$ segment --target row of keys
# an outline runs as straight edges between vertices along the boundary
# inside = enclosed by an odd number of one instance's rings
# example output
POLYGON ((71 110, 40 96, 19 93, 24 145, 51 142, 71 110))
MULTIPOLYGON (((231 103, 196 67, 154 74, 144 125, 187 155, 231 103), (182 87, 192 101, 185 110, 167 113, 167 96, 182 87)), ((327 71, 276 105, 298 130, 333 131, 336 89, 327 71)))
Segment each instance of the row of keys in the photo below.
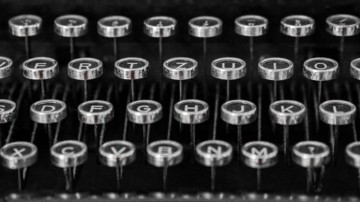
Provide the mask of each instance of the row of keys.
MULTIPOLYGON (((78 37, 87 33, 88 29, 88 21, 86 17, 78 15, 64 15, 55 19, 54 24, 54 30, 56 34, 65 37, 78 37)), ((352 36, 358 34, 360 29, 360 19, 356 16, 344 14, 330 15, 326 20, 327 26, 327 31, 334 36, 352 36)), ((315 29, 315 23, 314 19, 308 16, 300 15, 293 15, 285 17, 281 21, 281 33, 293 37, 302 37, 307 36, 313 33, 315 29)), ((190 35, 197 37, 205 38, 219 36, 222 32, 223 23, 219 18, 210 16, 199 16, 188 21, 190 35)), ((268 21, 265 17, 257 15, 246 15, 237 18, 235 21, 235 32, 241 36, 255 37, 263 35, 268 31, 268 21)), ((129 18, 122 16, 111 16, 100 19, 97 24, 98 26, 98 33, 105 37, 122 37, 131 33, 132 24, 129 18)), ((38 35, 42 26, 42 21, 41 17, 33 15, 22 15, 11 18, 9 21, 10 32, 15 36, 21 37, 38 35)), ((162 37, 169 37, 175 34, 177 22, 174 18, 166 16, 156 16, 144 20, 144 31, 148 36, 157 38, 162 37)))

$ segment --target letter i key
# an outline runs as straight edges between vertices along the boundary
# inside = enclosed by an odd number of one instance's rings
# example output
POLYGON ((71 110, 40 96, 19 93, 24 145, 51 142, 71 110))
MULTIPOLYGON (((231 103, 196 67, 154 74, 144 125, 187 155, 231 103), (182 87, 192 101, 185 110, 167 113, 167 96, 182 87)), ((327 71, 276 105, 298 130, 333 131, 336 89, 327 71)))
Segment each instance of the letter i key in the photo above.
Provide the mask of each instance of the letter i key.
POLYGON ((94 133, 96 144, 96 148, 99 148, 100 144, 101 146, 103 141, 105 130, 105 124, 112 120, 114 117, 114 111, 113 106, 110 102, 99 100, 90 100, 92 101, 88 101, 81 103, 78 107, 78 115, 79 121, 85 124, 94 125, 94 133), (99 138, 98 134, 98 127, 96 127, 100 124, 102 124, 101 132, 99 138))
POLYGON ((189 100, 184 100, 177 102, 174 106, 174 118, 179 122, 185 124, 190 124, 190 131, 191 145, 193 148, 194 153, 195 151, 196 140, 195 129, 195 124, 199 124, 204 122, 208 120, 210 112, 209 111, 209 107, 207 103, 203 101, 194 99, 187 99, 189 100))
POLYGON ((289 100, 281 100, 272 103, 269 108, 269 112, 270 114, 271 120, 278 124, 283 125, 283 143, 284 161, 286 165, 288 163, 287 150, 288 152, 289 125, 293 125, 300 124, 306 117, 306 110, 305 106, 301 103, 297 101, 289 100))
POLYGON ((136 149, 135 145, 130 142, 121 140, 113 140, 115 141, 110 141, 103 144, 99 149, 99 159, 102 164, 109 167, 115 167, 116 169, 117 189, 119 192, 120 188, 120 180, 122 179, 123 173, 123 167, 130 164, 131 163, 135 160, 136 156, 136 149))
POLYGON ((66 108, 66 104, 63 102, 59 100, 51 99, 47 99, 49 100, 43 100, 33 103, 30 108, 30 114, 31 118, 34 122, 42 124, 46 124, 49 142, 49 147, 51 147, 53 142, 53 137, 51 129, 51 124, 53 123, 57 123, 61 121, 66 118, 67 114, 66 108))
POLYGON ((142 124, 143 126, 143 143, 144 151, 146 151, 146 149, 149 143, 150 133, 150 124, 154 123, 158 121, 162 118, 162 105, 159 103, 155 101, 151 100, 140 100, 129 103, 127 106, 127 110, 128 120, 133 123, 138 124, 142 124))
POLYGON ((87 145, 82 142, 73 140, 66 140, 64 141, 58 142, 51 147, 50 154, 50 159, 52 164, 58 167, 63 168, 66 184, 66 191, 73 191, 74 180, 76 179, 76 173, 77 167, 85 163, 87 159, 88 153, 87 145))
POLYGON ((93 58, 79 58, 73 60, 69 62, 68 67, 68 76, 73 79, 78 80, 82 80, 84 85, 83 89, 84 95, 84 100, 85 102, 88 98, 87 80, 92 80, 101 77, 103 73, 103 65, 101 61, 97 59, 93 58))
POLYGON ((337 163, 336 162, 335 156, 337 151, 337 146, 339 125, 347 125, 352 123, 355 121, 356 113, 356 109, 355 105, 347 101, 339 100, 329 100, 324 102, 319 105, 319 110, 320 120, 321 120, 325 123, 331 125, 330 134, 331 150, 331 154, 333 162, 333 163, 337 163))

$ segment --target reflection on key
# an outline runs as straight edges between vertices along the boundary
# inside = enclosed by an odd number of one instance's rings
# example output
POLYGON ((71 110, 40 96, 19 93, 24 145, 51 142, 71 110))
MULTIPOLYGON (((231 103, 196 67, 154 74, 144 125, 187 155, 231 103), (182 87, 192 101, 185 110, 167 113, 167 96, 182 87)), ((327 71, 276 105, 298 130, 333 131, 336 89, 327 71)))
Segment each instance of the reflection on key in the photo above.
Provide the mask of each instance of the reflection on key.
POLYGON ((174 106, 174 118, 179 122, 185 124, 190 124, 190 130, 191 146, 193 147, 193 151, 195 151, 196 140, 195 129, 195 124, 199 124, 204 122, 208 120, 210 115, 209 108, 208 104, 205 102, 200 100, 192 99, 187 99, 189 100, 184 100, 177 102, 174 106))
POLYGON ((330 128, 331 135, 330 137, 332 157, 333 162, 336 163, 336 158, 337 149, 338 135, 339 125, 347 125, 353 123, 355 120, 356 113, 356 109, 355 105, 347 101, 339 100, 329 100, 320 104, 319 108, 319 112, 320 118, 323 122, 328 124, 331 125, 331 130, 330 128))
POLYGON ((344 49, 344 37, 347 37, 357 35, 360 31, 360 19, 357 17, 352 15, 344 14, 335 14, 337 15, 333 15, 329 16, 326 20, 327 26, 327 32, 334 36, 340 37, 340 45, 339 49, 340 53, 343 53, 344 49))
POLYGON ((134 80, 137 80, 145 78, 148 76, 149 63, 146 59, 131 57, 127 57, 129 58, 124 58, 116 61, 115 64, 114 73, 118 78, 131 81, 130 92, 131 90, 131 100, 134 101, 135 99, 135 91, 134 80))
POLYGON ((22 64, 23 70, 23 76, 28 79, 33 80, 40 80, 41 82, 41 99, 45 99, 46 95, 46 85, 45 80, 50 79, 56 76, 59 72, 58 62, 55 60, 51 58, 45 57, 35 57, 37 58, 32 58, 27 60, 22 64))
POLYGON ((287 59, 283 58, 266 58, 258 63, 258 69, 260 76, 264 79, 273 81, 273 101, 277 101, 277 82, 280 81, 286 80, 292 77, 293 76, 294 68, 293 62, 287 59))
POLYGON ((219 58, 214 60, 211 64, 211 75, 215 78, 222 80, 226 80, 227 83, 226 88, 226 100, 229 100, 230 94, 230 80, 236 80, 242 78, 246 75, 246 63, 242 59, 230 57, 226 57, 222 58, 219 58))
POLYGON ((5 145, 1 148, 0 153, 1 162, 3 166, 9 169, 16 170, 18 171, 18 189, 20 192, 23 188, 23 182, 25 181, 26 177, 26 169, 31 166, 37 161, 38 153, 37 147, 33 144, 28 142, 22 142, 18 141, 20 142, 13 142, 5 145))
POLYGON ((54 24, 54 32, 58 35, 60 36, 69 38, 70 48, 70 59, 74 59, 75 57, 75 50, 74 52, 75 47, 74 42, 74 38, 82 36, 86 34, 88 30, 88 21, 86 17, 79 15, 63 15, 55 19, 54 24))
POLYGON ((266 34, 268 29, 268 21, 265 17, 257 15, 244 15, 246 16, 241 16, 235 19, 235 33, 242 36, 249 37, 249 44, 250 58, 252 61, 254 57, 253 50, 253 38, 256 37, 262 36, 266 34))
POLYGON ((114 60, 116 61, 118 57, 118 45, 117 38, 124 37, 128 35, 132 32, 132 23, 130 19, 126 17, 122 16, 108 16, 103 18, 102 18, 98 21, 97 26, 97 30, 99 35, 109 38, 113 38, 113 46, 114 60))
POLYGON ((360 191, 360 142, 353 142, 349 144, 348 144, 345 150, 345 159, 347 163, 358 170, 358 188, 360 191))
POLYGON ((94 125, 94 133, 96 144, 96 148, 100 148, 98 147, 103 144, 102 143, 104 138, 105 128, 106 123, 110 122, 114 117, 114 110, 113 105, 109 102, 101 100, 90 100, 92 101, 88 101, 81 103, 78 107, 78 115, 79 121, 85 124, 94 125), (99 123, 102 126, 100 136, 100 138, 98 134, 98 127, 99 123))
POLYGON ((322 177, 323 179, 325 166, 330 160, 330 152, 329 147, 325 144, 320 142, 314 141, 303 141, 298 143, 293 147, 292 152, 292 159, 294 163, 302 167, 307 168, 307 191, 309 192, 311 191, 320 192, 322 187, 321 182, 322 177), (320 173, 314 172, 317 167, 321 169, 320 173))
POLYGON ((136 157, 136 149, 135 145, 130 142, 121 140, 113 140, 115 141, 111 141, 107 142, 100 146, 99 151, 99 159, 102 164, 109 167, 115 167, 116 169, 117 186, 117 190, 120 191, 120 180, 122 179, 123 173, 123 167, 128 165, 134 161, 136 157))
POLYGON ((197 76, 198 72, 198 68, 197 66, 198 64, 195 60, 191 58, 181 57, 174 57, 176 58, 171 58, 167 60, 163 63, 163 73, 165 77, 174 80, 178 80, 179 82, 179 100, 182 100, 183 96, 182 94, 183 90, 182 83, 183 80, 189 80, 197 76))
POLYGON ((269 109, 271 120, 278 124, 283 125, 283 142, 284 160, 287 165, 288 159, 287 155, 288 147, 289 125, 294 125, 299 124, 304 121, 304 120, 306 116, 306 110, 305 106, 301 103, 297 101, 289 100, 282 100, 274 102, 270 105, 269 109))
POLYGON ((162 118, 162 105, 159 103, 155 101, 151 100, 141 100, 137 101, 134 101, 127 105, 127 112, 128 120, 133 123, 143 125, 143 144, 144 150, 146 149, 149 143, 150 133, 150 124, 154 123, 158 121, 162 118))
POLYGON ((83 88, 84 96, 84 100, 85 102, 88 98, 87 80, 92 80, 101 77, 103 74, 103 64, 100 60, 93 58, 79 58, 77 59, 71 60, 68 64, 68 76, 73 79, 83 81, 84 86, 83 88))
POLYGON ((169 140, 158 140, 160 141, 155 141, 149 144, 147 148, 147 159, 149 163, 150 164, 156 167, 162 167, 163 169, 163 190, 166 191, 167 187, 167 179, 168 167, 177 165, 182 161, 183 157, 183 148, 181 144, 177 142, 169 140))
POLYGON ((55 144, 51 147, 50 154, 50 159, 52 164, 58 167, 63 168, 66 184, 66 191, 73 191, 74 180, 76 179, 76 171, 77 167, 85 163, 87 159, 88 154, 87 146, 83 143, 79 141, 71 140, 64 140, 66 141, 61 141, 55 144))
POLYGON ((233 149, 231 145, 228 143, 224 141, 218 140, 208 140, 198 144, 196 147, 196 160, 201 164, 208 167, 211 167, 211 190, 214 191, 215 189, 215 178, 216 172, 215 168, 218 167, 225 166, 231 162, 233 153, 233 149))
POLYGON ((16 16, 12 18, 8 21, 9 28, 12 35, 19 37, 24 37, 25 41, 25 49, 26 57, 28 60, 31 56, 31 50, 30 41, 29 37, 35 36, 39 34, 41 30, 42 26, 42 18, 38 16, 29 14, 25 14, 27 15, 22 15, 16 16))
POLYGON ((49 141, 49 146, 51 146, 53 141, 53 137, 50 124, 59 122, 66 118, 67 114, 66 105, 65 103, 59 100, 51 99, 47 99, 49 100, 43 100, 33 103, 30 108, 30 114, 31 120, 32 120, 37 123, 44 124, 46 124, 49 141))
POLYGON ((241 150, 241 154, 242 160, 246 166, 257 169, 257 190, 260 191, 261 181, 261 172, 260 170, 264 168, 268 168, 274 166, 278 161, 278 148, 273 144, 269 142, 261 141, 254 141, 246 143, 241 150))
POLYGON ((302 15, 289 15, 291 16, 287 16, 281 20, 280 28, 280 32, 288 36, 293 37, 295 38, 294 47, 294 53, 296 59, 297 55, 299 47, 299 38, 301 37, 305 37, 310 35, 314 32, 315 28, 315 23, 314 19, 308 16, 302 15))

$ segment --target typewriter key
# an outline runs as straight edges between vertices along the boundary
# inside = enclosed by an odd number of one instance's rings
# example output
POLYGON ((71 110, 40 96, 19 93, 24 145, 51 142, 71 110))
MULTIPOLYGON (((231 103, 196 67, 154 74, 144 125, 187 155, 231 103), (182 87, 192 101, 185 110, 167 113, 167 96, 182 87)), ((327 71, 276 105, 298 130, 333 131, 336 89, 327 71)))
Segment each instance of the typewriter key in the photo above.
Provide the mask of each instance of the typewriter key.
POLYGON ((31 57, 31 53, 30 42, 29 37, 38 35, 39 34, 42 27, 42 18, 38 16, 34 15, 26 14, 28 15, 22 15, 16 16, 10 19, 8 22, 10 33, 14 36, 20 37, 24 37, 25 41, 25 46, 26 58, 30 58, 31 57))
POLYGON ((206 53, 206 39, 208 38, 215 37, 221 34, 222 32, 222 28, 223 24, 221 20, 219 18, 210 16, 200 16, 198 17, 192 18, 188 23, 188 30, 190 35, 195 37, 202 38, 203 38, 203 48, 204 56, 206 53))
POLYGON ((358 59, 355 59, 351 61, 350 70, 350 75, 355 79, 360 80, 360 58, 356 58, 358 59))
POLYGON ((261 36, 266 34, 268 29, 268 21, 265 17, 257 15, 244 15, 246 16, 241 16, 235 19, 235 33, 242 36, 249 37, 250 58, 253 59, 253 37, 256 37, 261 36))
POLYGON ((166 191, 168 167, 177 165, 178 164, 182 161, 183 157, 183 149, 182 145, 177 142, 169 140, 161 140, 150 143, 147 148, 147 159, 149 163, 150 164, 156 167, 162 167, 163 169, 163 187, 164 191, 166 191))
POLYGON ((162 40, 163 38, 173 36, 175 33, 177 22, 174 18, 166 16, 157 16, 146 19, 144 22, 144 33, 150 37, 157 38, 159 38, 159 55, 160 61, 162 64, 162 57, 163 49, 162 40))
POLYGON ((63 168, 66 182, 66 190, 73 190, 73 182, 76 177, 76 167, 84 164, 87 159, 87 146, 83 143, 79 141, 71 140, 66 140, 57 143, 51 147, 50 154, 50 159, 52 164, 58 167, 63 168))
MULTIPOLYGON (((329 147, 325 144, 320 142, 314 141, 303 141, 298 143, 293 147, 292 152, 292 159, 294 163, 302 167, 308 168, 307 169, 307 189, 309 193, 310 191, 315 179, 314 174, 315 176, 314 170, 315 168, 319 168, 323 170, 324 170, 324 166, 330 161, 330 152, 329 147)), ((323 176, 319 176, 318 179, 321 180, 323 176)), ((324 171, 322 171, 320 175, 324 175, 324 171)), ((316 183, 321 185, 321 182, 316 183)))
POLYGON ((314 32, 315 28, 315 23, 314 19, 308 16, 302 15, 291 15, 286 17, 281 20, 280 29, 281 33, 282 33, 288 36, 296 38, 295 39, 294 46, 294 50, 295 56, 296 56, 298 52, 299 40, 300 37, 305 37, 310 35, 314 32))
POLYGON ((350 143, 346 148, 345 153, 346 162, 350 165, 357 169, 358 169, 358 178, 359 190, 360 188, 360 142, 352 142, 354 143, 350 143))
POLYGON ((273 93, 274 101, 276 101, 277 95, 277 82, 279 81, 286 80, 292 77, 294 71, 294 67, 293 62, 287 59, 283 58, 279 58, 273 57, 275 58, 267 58, 263 60, 258 63, 258 71, 261 77, 264 79, 273 81, 273 93))
POLYGON ((18 189, 21 190, 23 189, 23 181, 24 181, 26 177, 26 173, 25 169, 30 166, 34 164, 37 160, 37 154, 38 156, 37 148, 34 144, 27 142, 22 142, 18 141, 20 142, 15 142, 9 143, 5 145, 2 147, 0 152, 1 162, 3 166, 9 169, 17 170, 18 172, 18 189))
POLYGON ((115 60, 117 59, 118 55, 118 47, 117 38, 126 36, 130 34, 132 30, 132 23, 130 19, 126 17, 122 16, 108 16, 103 18, 102 18, 98 21, 97 26, 97 30, 99 35, 109 38, 113 38, 113 51, 115 60))
POLYGON ((283 143, 284 159, 286 163, 288 159, 287 157, 288 145, 289 128, 289 125, 293 125, 300 124, 305 119, 306 115, 306 110, 305 106, 301 103, 297 101, 289 100, 281 100, 272 103, 269 108, 269 112, 270 114, 271 120, 278 124, 283 125, 283 143))
POLYGON ((332 126, 330 131, 331 133, 330 141, 331 139, 331 145, 332 157, 334 161, 335 159, 335 155, 337 150, 338 132, 338 126, 341 125, 345 125, 353 123, 355 120, 356 113, 356 109, 355 105, 347 101, 339 100, 329 100, 320 104, 319 109, 319 111, 320 119, 324 122, 332 126))
POLYGON ((130 142, 126 141, 118 140, 113 140, 115 141, 110 141, 103 144, 99 149, 99 154, 100 162, 104 165, 110 167, 115 167, 116 169, 117 187, 119 191, 120 189, 120 180, 122 179, 123 167, 131 163, 135 160, 136 156, 136 149, 135 145, 130 142))
POLYGON ((104 136, 104 128, 106 123, 110 121, 114 118, 114 111, 113 106, 110 102, 99 100, 90 100, 92 101, 88 101, 84 102, 78 106, 78 115, 80 122, 91 125, 94 125, 94 133, 96 141, 97 147, 102 144, 102 143, 104 136), (98 131, 97 126, 102 123, 102 128, 101 133, 99 138, 98 136, 98 131))
POLYGON ((3 79, 11 76, 12 72, 12 68, 13 62, 11 59, 6 57, 0 56, 0 79, 3 79))
POLYGON ((138 124, 142 124, 143 126, 143 144, 145 150, 149 142, 150 134, 150 124, 154 123, 158 121, 162 118, 162 105, 159 103, 155 101, 151 100, 140 100, 138 101, 134 101, 127 105, 127 110, 128 120, 133 123, 138 124))
POLYGON ((221 106, 221 119, 225 122, 229 124, 236 125, 237 127, 237 137, 238 147, 239 157, 242 146, 242 131, 241 126, 244 125, 249 124, 255 121, 257 117, 257 108, 255 104, 249 101, 243 100, 230 100, 232 101, 228 101, 221 106))
POLYGON ((326 20, 327 26, 327 32, 334 36, 336 36, 341 37, 340 46, 340 52, 343 52, 344 48, 344 37, 352 36, 357 35, 360 31, 360 19, 357 17, 352 15, 344 14, 335 14, 337 15, 333 15, 329 16, 326 20))
POLYGON ((198 144, 196 147, 196 158, 199 163, 205 166, 210 167, 211 167, 211 190, 215 190, 215 168, 218 167, 224 166, 228 164, 229 164, 232 159, 232 155, 233 151, 232 146, 228 143, 224 141, 218 140, 208 140, 198 144))
POLYGON ((197 66, 198 64, 195 59, 183 57, 174 57, 176 58, 171 58, 167 60, 163 63, 163 73, 165 77, 174 80, 178 80, 179 82, 179 100, 182 100, 183 96, 182 95, 182 81, 191 79, 197 76, 198 72, 198 68, 197 66))
POLYGON ((78 37, 82 36, 86 34, 88 30, 88 21, 86 17, 79 15, 63 15, 55 19, 54 24, 54 32, 58 35, 64 37, 68 37, 70 42, 70 55, 72 60, 75 57, 74 52, 74 37, 78 37))
POLYGON ((63 102, 59 100, 51 99, 47 99, 49 100, 43 100, 33 103, 30 108, 30 114, 31 118, 34 122, 42 124, 46 124, 48 131, 49 145, 52 145, 53 138, 50 124, 59 122, 66 118, 67 113, 66 108, 66 104, 63 102))
POLYGON ((315 58, 312 58, 305 61, 303 65, 303 74, 306 78, 314 81, 318 81, 318 102, 320 103, 321 99, 322 83, 322 81, 327 81, 335 79, 338 76, 339 72, 338 64, 335 60, 328 58, 319 57, 315 58))
POLYGON ((246 74, 246 63, 242 59, 229 57, 225 57, 223 58, 219 58, 213 61, 212 60, 211 69, 211 75, 215 78, 222 80, 226 80, 227 82, 226 100, 229 100, 230 92, 230 80, 234 80, 239 79, 245 76, 246 74))
POLYGON ((131 57, 127 57, 129 58, 124 58, 116 61, 115 64, 114 73, 118 78, 126 80, 131 80, 131 100, 134 101, 135 99, 135 93, 134 80, 142 79, 147 77, 149 67, 149 63, 146 59, 131 57))
POLYGON ((254 141, 246 143, 243 147, 242 146, 241 153, 242 159, 245 165, 249 167, 257 169, 257 188, 258 192, 260 190, 261 180, 261 169, 266 168, 268 168, 274 166, 278 161, 278 150, 277 146, 269 142, 261 141, 254 141))
POLYGON ((15 118, 16 114, 16 103, 10 100, 2 99, 0 99, 0 124, 7 123, 11 121, 15 118))
POLYGON ((177 102, 174 106, 174 118, 179 122, 185 124, 190 124, 190 128, 191 144, 195 152, 195 146, 196 142, 195 137, 195 124, 199 124, 204 122, 208 120, 209 118, 209 107, 207 103, 203 101, 194 99, 187 99, 189 100, 184 100, 177 102))
POLYGON ((84 85, 84 101, 88 100, 87 99, 87 80, 90 80, 95 79, 103 75, 103 64, 100 60, 93 58, 79 58, 73 60, 69 62, 68 67, 68 76, 73 79, 78 80, 82 80, 84 85))
POLYGON ((23 76, 28 79, 35 80, 41 80, 41 98, 44 99, 46 95, 46 85, 44 80, 50 79, 56 76, 59 72, 58 62, 55 60, 51 58, 45 57, 36 57, 27 60, 22 64, 23 72, 23 76))

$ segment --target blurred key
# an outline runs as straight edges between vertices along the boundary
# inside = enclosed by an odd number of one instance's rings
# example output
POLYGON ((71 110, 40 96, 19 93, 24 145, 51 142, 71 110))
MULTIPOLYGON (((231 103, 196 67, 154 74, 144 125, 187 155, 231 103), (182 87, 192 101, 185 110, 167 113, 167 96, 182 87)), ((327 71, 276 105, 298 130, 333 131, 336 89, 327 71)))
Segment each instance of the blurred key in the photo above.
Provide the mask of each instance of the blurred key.
POLYGON ((4 79, 5 78, 10 77, 13 71, 12 69, 13 67, 13 61, 9 58, 1 56, 0 57, 0 79, 4 79))
POLYGON ((358 171, 358 185, 359 185, 358 189, 360 189, 360 142, 353 142, 349 144, 348 144, 345 150, 345 159, 348 164, 353 167, 357 169, 358 171))
POLYGON ((42 18, 38 16, 29 14, 24 14, 26 15, 21 15, 11 18, 8 22, 9 27, 10 31, 11 34, 18 37, 24 37, 25 41, 25 47, 26 57, 27 59, 31 57, 31 52, 30 41, 29 37, 35 36, 39 34, 41 30, 42 26, 42 18))

